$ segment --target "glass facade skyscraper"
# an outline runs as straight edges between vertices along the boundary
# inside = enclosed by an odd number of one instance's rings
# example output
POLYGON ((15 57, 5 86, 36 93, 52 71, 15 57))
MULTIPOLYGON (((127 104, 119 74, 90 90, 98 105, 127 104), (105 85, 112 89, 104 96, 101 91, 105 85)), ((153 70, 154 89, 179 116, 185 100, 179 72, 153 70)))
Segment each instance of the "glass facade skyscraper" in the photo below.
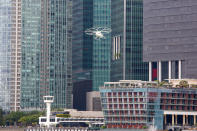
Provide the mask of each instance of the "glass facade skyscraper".
POLYGON ((39 95, 40 97, 40 54, 41 50, 40 46, 41 40, 40 35, 41 37, 41 4, 40 0, 34 0, 26 1, 28 0, 23 0, 22 3, 22 49, 22 53, 21 80, 21 107, 22 109, 27 108, 39 108, 40 106, 39 95))
POLYGON ((112 7, 111 5, 112 15, 112 48, 111 76, 111 81, 116 81, 124 79, 133 80, 148 80, 148 64, 143 62, 143 52, 142 54, 143 48, 143 42, 142 44, 143 38, 143 0, 115 0, 117 1, 112 1, 112 7))
POLYGON ((54 102, 52 105, 53 108, 72 108, 72 54, 72 8, 72 0, 42 0, 44 1, 36 0, 32 0, 28 1, 24 0, 22 8, 23 29, 22 50, 22 75, 21 98, 21 105, 22 109, 32 109, 36 108, 38 109, 43 107, 43 96, 48 95, 54 96, 54 102))
POLYGON ((111 0, 73 0, 73 34, 72 55, 73 75, 74 95, 73 99, 74 105, 73 107, 79 110, 86 110, 86 93, 93 91, 98 91, 99 86, 103 85, 105 82, 110 80, 110 60, 111 52, 110 47, 111 39, 110 34, 105 35, 106 39, 95 40, 94 37, 86 34, 85 31, 90 28, 105 27, 111 28, 111 0))
MULTIPOLYGON (((99 87, 100 86, 104 84, 104 82, 109 81, 110 81, 110 68, 111 50, 111 33, 106 35, 105 34, 105 39, 96 40, 95 38, 93 41, 93 68, 92 73, 93 85, 93 89, 94 91, 98 91, 99 87)), ((109 0, 94 0, 93 3, 93 27, 106 27, 111 28, 111 1, 109 0)))
POLYGON ((104 84, 105 81, 109 81, 110 79, 110 47, 111 39, 110 34, 106 35, 105 39, 96 40, 91 36, 87 35, 84 31, 90 28, 95 27, 106 27, 111 28, 111 4, 110 0, 98 0, 94 1, 90 0, 77 0, 73 1, 73 83, 82 81, 91 80, 92 82, 92 90, 98 90, 99 86, 104 84))
POLYGON ((54 100, 53 107, 58 108, 72 108, 72 1, 70 0, 50 0, 49 5, 49 14, 50 14, 48 23, 49 33, 49 65, 50 82, 49 87, 49 93, 47 94, 54 96, 54 100))
POLYGON ((74 0, 73 3, 73 27, 72 34, 73 32, 72 41, 72 64, 73 76, 72 74, 73 80, 73 108, 77 109, 78 110, 86 110, 86 93, 92 90, 92 75, 93 47, 93 37, 85 34, 84 31, 89 28, 93 27, 93 1, 91 0, 74 0))
POLYGON ((92 71, 93 49, 93 37, 85 34, 84 31, 87 29, 92 27, 93 25, 93 1, 91 0, 74 0, 73 3, 73 42, 73 48, 72 46, 73 52, 73 60, 72 58, 73 64, 73 83, 86 80, 91 80, 92 75, 92 71))
POLYGON ((20 99, 20 71, 21 47, 21 1, 17 0, 13 1, 9 0, 0 0, 0 107, 4 110, 10 110, 15 111, 20 109, 20 103, 19 105, 20 99))

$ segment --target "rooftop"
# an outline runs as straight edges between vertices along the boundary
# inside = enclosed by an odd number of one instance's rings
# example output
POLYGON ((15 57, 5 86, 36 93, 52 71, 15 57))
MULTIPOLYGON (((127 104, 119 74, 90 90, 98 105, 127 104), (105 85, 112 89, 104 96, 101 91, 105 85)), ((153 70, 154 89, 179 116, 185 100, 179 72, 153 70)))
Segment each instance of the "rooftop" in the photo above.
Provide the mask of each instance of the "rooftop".
POLYGON ((63 111, 68 112, 69 112, 70 116, 71 114, 72 119, 73 117, 78 118, 103 118, 104 116, 103 117, 103 112, 101 111, 78 111, 74 109, 66 109, 63 111))
POLYGON ((169 80, 169 82, 164 81, 160 82, 156 81, 150 81, 152 82, 148 81, 134 80, 121 80, 118 82, 105 82, 103 87, 100 88, 111 88, 109 89, 114 88, 184 88, 197 89, 197 79, 171 79, 173 80, 169 80))

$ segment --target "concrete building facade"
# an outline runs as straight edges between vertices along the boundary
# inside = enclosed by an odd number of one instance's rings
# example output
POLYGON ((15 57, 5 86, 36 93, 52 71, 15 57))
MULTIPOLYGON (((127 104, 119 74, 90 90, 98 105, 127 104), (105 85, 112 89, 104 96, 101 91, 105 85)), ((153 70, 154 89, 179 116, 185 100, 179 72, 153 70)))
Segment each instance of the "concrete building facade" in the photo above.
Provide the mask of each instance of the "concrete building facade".
POLYGON ((87 92, 86 97, 86 110, 89 111, 101 111, 102 110, 101 107, 100 92, 98 91, 94 91, 90 92, 87 92))
POLYGON ((196 58, 197 52, 197 28, 196 30, 197 21, 196 23, 197 17, 197 1, 193 0, 186 1, 182 0, 176 0, 172 1, 166 0, 144 0, 144 26, 143 55, 144 61, 149 62, 149 78, 150 82, 153 78, 154 80, 153 75, 157 77, 158 80, 180 78, 178 79, 185 78, 197 78, 197 56, 196 58))

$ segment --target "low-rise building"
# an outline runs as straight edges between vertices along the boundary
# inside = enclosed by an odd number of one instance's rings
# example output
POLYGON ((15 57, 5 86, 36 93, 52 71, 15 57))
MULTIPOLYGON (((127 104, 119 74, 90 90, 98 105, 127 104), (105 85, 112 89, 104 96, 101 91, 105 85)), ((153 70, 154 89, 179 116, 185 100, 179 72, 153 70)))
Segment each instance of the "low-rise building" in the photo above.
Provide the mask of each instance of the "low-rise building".
MULTIPOLYGON (((78 111, 74 109, 67 109, 61 112, 53 112, 51 116, 50 117, 50 125, 56 126, 71 127, 92 127, 96 126, 100 127, 100 126, 104 125, 104 121, 103 112, 101 111, 78 111), (68 117, 57 117, 61 114, 63 114, 68 117)), ((39 117, 39 123, 41 127, 45 126, 47 121, 46 117, 39 117)))
POLYGON ((86 110, 89 111, 102 111, 101 106, 100 96, 100 92, 98 91, 94 91, 90 92, 87 92, 86 97, 86 110))
POLYGON ((193 88, 189 86, 178 88, 172 84, 168 84, 160 85, 156 82, 137 81, 127 80, 121 80, 118 82, 105 82, 104 86, 100 88, 101 95, 102 111, 103 109, 105 123, 108 128, 147 128, 153 124, 157 129, 161 130, 169 126, 189 126, 196 125, 197 105, 197 88, 193 88))

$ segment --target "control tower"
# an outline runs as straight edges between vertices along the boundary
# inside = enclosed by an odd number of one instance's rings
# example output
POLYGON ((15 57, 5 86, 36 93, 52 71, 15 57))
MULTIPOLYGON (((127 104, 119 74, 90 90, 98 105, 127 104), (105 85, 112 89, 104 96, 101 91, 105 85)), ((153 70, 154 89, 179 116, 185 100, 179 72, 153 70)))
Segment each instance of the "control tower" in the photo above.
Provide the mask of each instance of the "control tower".
POLYGON ((46 115, 47 120, 46 121, 46 126, 49 127, 50 127, 50 121, 51 107, 51 102, 52 104, 54 100, 54 96, 43 96, 44 102, 45 103, 46 103, 47 112, 46 115))

